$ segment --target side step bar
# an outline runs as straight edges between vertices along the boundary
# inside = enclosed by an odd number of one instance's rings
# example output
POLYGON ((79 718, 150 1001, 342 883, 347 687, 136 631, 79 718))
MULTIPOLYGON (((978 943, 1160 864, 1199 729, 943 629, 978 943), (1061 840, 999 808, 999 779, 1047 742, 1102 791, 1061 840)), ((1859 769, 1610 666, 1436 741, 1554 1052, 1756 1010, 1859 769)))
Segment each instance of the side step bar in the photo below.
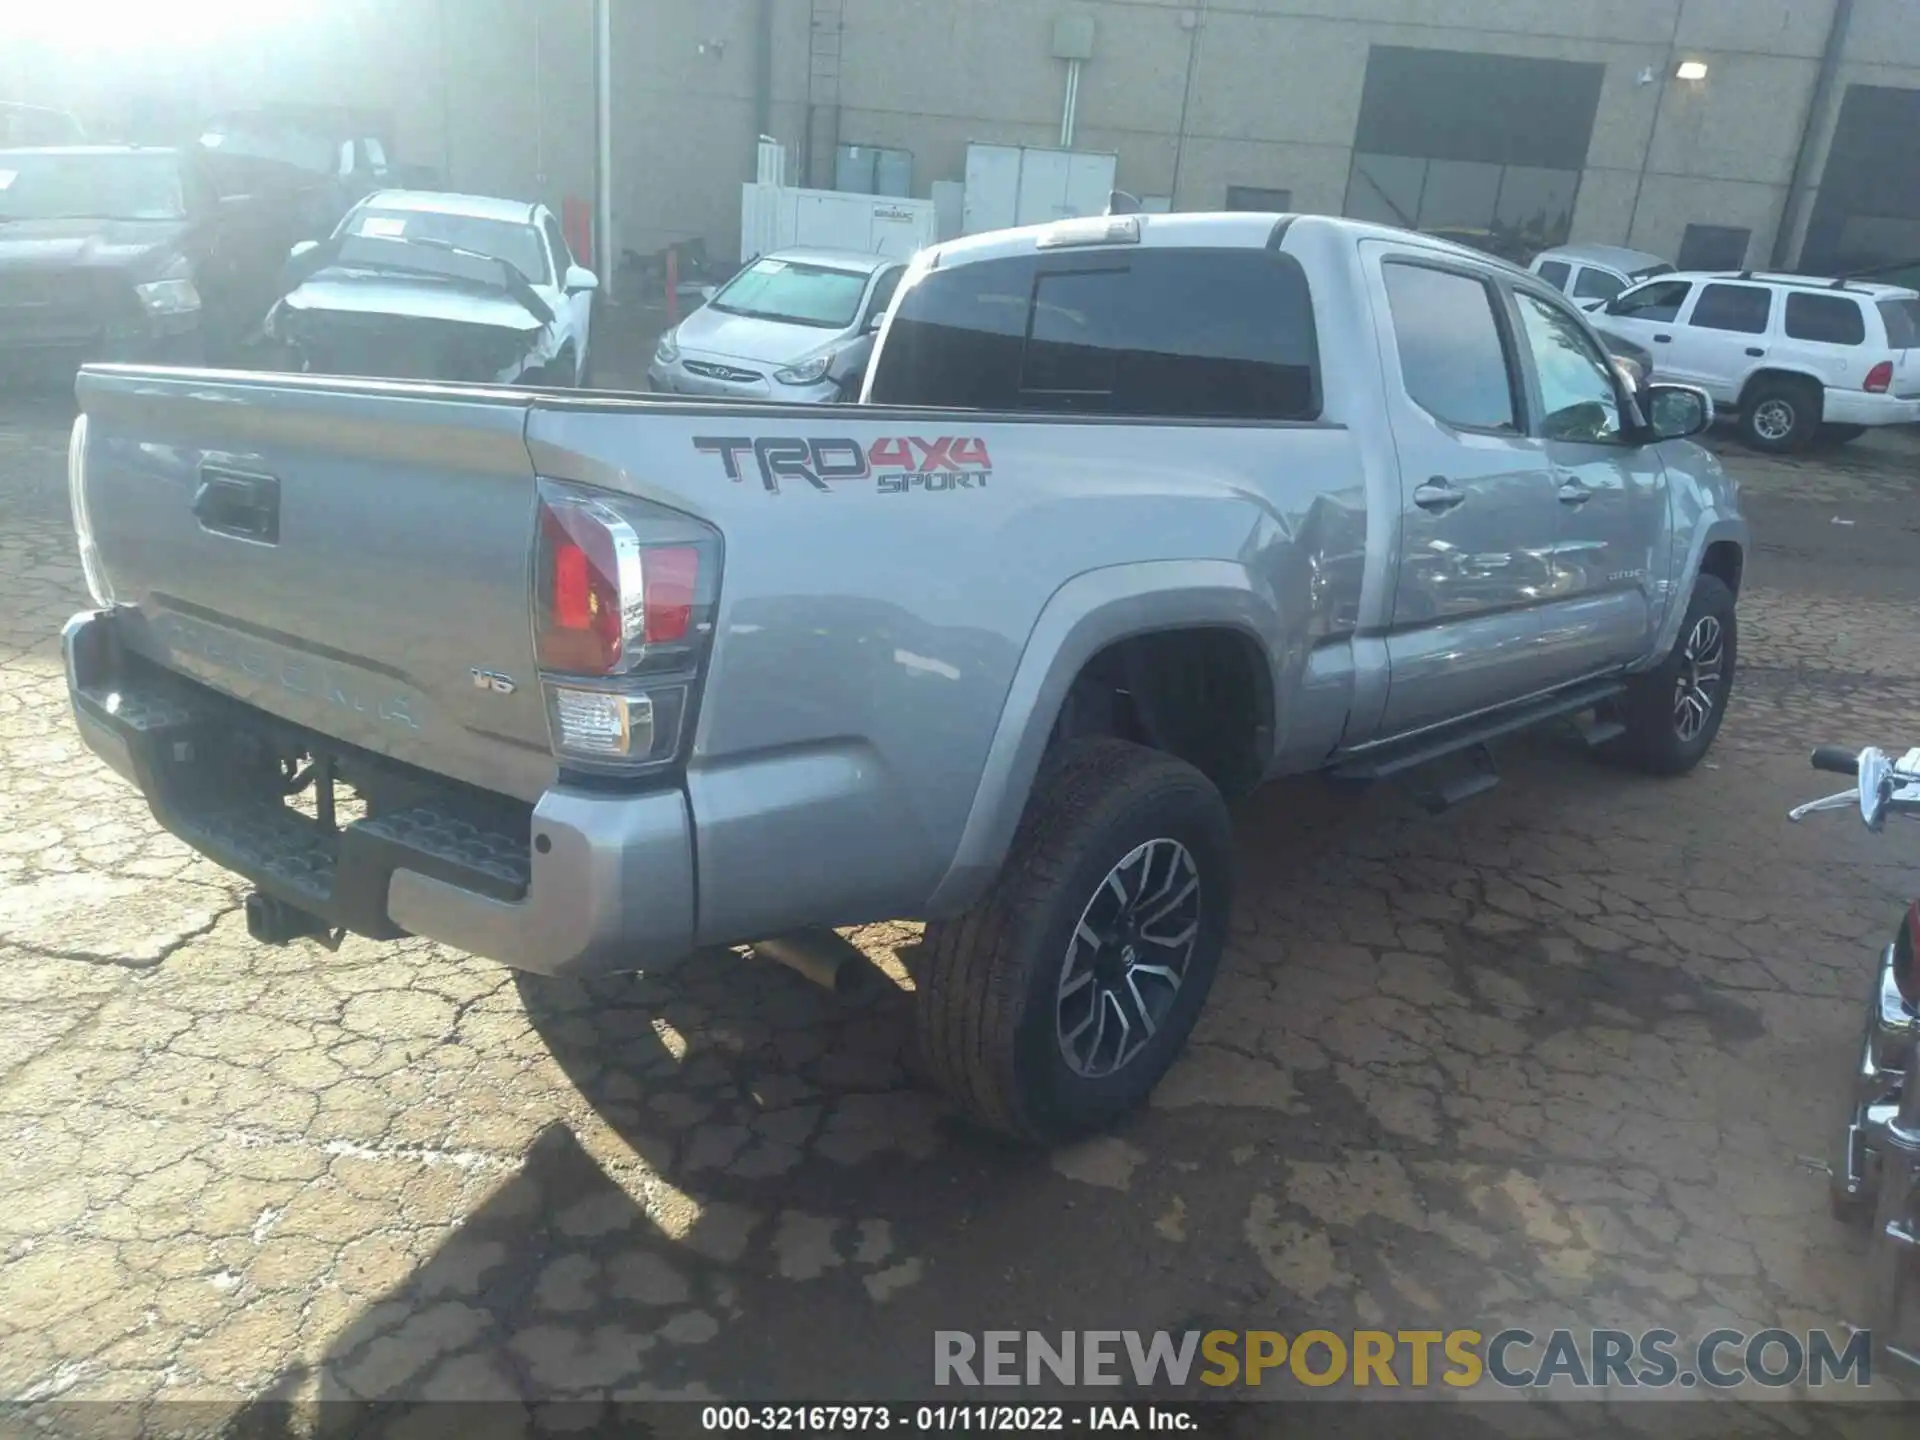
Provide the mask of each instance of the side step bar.
MULTIPOLYGON (((1407 772, 1463 752, 1478 752, 1475 773, 1437 791, 1436 800, 1459 794, 1450 804, 1492 788, 1497 781, 1486 746, 1493 740, 1587 710, 1622 694, 1625 684, 1613 678, 1562 691, 1501 712, 1418 735, 1406 741, 1363 750, 1338 763, 1327 772, 1334 780, 1367 783, 1394 778, 1407 772)), ((1597 721, 1582 732, 1589 745, 1600 745, 1622 733, 1622 728, 1612 721, 1597 721)))

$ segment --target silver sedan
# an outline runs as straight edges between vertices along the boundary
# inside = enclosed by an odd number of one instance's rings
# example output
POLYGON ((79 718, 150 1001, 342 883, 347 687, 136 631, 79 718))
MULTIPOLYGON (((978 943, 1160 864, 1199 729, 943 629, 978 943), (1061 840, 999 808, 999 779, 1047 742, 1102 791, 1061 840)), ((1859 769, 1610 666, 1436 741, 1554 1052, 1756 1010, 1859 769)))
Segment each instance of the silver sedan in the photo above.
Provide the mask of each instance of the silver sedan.
POLYGON ((783 250, 756 259, 710 296, 704 305, 662 336, 648 371, 649 387, 658 392, 828 404, 856 397, 878 328, 906 266, 900 259, 857 252, 809 248, 783 250))

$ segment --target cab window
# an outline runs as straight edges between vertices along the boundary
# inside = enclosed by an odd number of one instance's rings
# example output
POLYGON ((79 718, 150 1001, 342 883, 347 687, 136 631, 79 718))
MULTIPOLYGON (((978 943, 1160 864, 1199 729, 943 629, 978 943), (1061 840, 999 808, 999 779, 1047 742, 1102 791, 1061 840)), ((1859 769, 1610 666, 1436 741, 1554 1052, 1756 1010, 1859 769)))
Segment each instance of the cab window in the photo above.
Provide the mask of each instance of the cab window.
POLYGON ((1563 292, 1566 290, 1571 268, 1567 262, 1559 261, 1540 261, 1535 270, 1539 277, 1563 292))
POLYGON ((1619 439, 1622 432, 1620 400, 1612 368, 1598 353, 1572 314, 1533 295, 1516 294, 1523 335, 1533 361, 1541 393, 1540 433, 1545 439, 1602 444, 1619 439))

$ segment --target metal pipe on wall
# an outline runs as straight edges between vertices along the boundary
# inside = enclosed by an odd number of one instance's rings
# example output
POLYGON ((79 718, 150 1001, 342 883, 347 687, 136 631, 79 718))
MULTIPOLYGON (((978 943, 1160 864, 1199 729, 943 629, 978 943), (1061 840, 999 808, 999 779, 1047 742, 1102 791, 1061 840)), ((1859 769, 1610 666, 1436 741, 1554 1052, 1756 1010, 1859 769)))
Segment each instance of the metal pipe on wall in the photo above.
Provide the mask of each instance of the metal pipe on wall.
POLYGON ((774 0, 759 0, 756 37, 755 116, 754 120, 756 148, 760 137, 771 135, 771 127, 774 54, 774 0))
POLYGON ((1770 266, 1777 271, 1785 268, 1800 224, 1807 188, 1806 180, 1813 167, 1814 154, 1835 86, 1854 6, 1852 0, 1836 0, 1820 67, 1801 131, 1799 143, 1783 200, 1782 211, 1770 254, 1770 266))
POLYGON ((1068 59, 1067 64, 1067 74, 1062 116, 1060 143, 1061 149, 1070 149, 1073 145, 1077 120, 1077 102, 1082 62, 1078 59, 1068 59))
POLYGON ((596 91, 596 191, 593 229, 596 263, 603 298, 613 301, 617 257, 612 198, 612 78, 611 55, 612 33, 611 16, 612 0, 594 0, 594 39, 596 91))

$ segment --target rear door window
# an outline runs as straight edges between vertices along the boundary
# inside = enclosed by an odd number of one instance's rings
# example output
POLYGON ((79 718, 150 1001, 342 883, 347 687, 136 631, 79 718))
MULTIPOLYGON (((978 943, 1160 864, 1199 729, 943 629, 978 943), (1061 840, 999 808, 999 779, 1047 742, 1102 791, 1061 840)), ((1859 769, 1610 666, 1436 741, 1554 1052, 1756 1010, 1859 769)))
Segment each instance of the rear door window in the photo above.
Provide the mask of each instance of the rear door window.
POLYGON ((1758 286, 1712 283, 1704 287, 1689 320, 1692 327, 1751 334, 1764 334, 1768 325, 1773 296, 1771 289, 1758 286))
POLYGON ((1847 346, 1858 346, 1865 342, 1865 322, 1860 303, 1851 297, 1803 292, 1791 292, 1787 295, 1784 311, 1784 332, 1789 338, 1847 346))
POLYGON ((1479 277, 1425 265, 1388 261, 1382 267, 1404 387, 1414 403, 1439 420, 1459 429, 1517 431, 1513 372, 1495 313, 1497 303, 1491 287, 1479 277))
POLYGON ((877 403, 1180 418, 1307 420, 1319 415, 1317 348, 1306 278, 1293 258, 1270 250, 1102 250, 986 261, 924 275, 901 299, 875 370, 870 398, 877 403))
POLYGON ((1536 268, 1536 272, 1544 281, 1565 292, 1571 268, 1567 262, 1559 261, 1540 261, 1536 268))

